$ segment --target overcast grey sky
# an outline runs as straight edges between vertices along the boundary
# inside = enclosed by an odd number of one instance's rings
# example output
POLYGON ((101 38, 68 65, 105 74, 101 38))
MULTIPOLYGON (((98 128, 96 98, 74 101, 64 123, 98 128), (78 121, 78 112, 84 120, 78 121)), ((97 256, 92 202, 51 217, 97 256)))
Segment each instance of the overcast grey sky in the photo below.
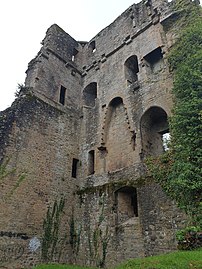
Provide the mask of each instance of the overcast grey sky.
POLYGON ((1 59, 0 72, 1 76, 0 97, 0 110, 7 108, 14 99, 14 92, 16 91, 18 83, 24 83, 27 66, 28 62, 35 57, 41 46, 40 43, 44 37, 47 29, 51 25, 56 23, 68 33, 77 40, 84 41, 88 41, 96 35, 101 30, 113 21, 132 4, 140 1, 136 0, 56 0, 34 0, 30 1, 26 0, 3 0, 0 4, 0 28, 1 38, 0 45, 1 59))
POLYGON ((0 2, 0 26, 1 40, 0 45, 1 59, 0 72, 1 76, 0 97, 0 110, 3 110, 9 106, 14 99, 14 92, 16 91, 18 83, 24 83, 27 65, 30 60, 35 57, 41 46, 40 43, 44 37, 47 29, 51 25, 56 23, 68 33, 77 40, 88 41, 92 38, 102 29, 112 22, 112 21, 137 0, 56 0, 36 0, 32 1, 24 0, 6 0, 0 2))

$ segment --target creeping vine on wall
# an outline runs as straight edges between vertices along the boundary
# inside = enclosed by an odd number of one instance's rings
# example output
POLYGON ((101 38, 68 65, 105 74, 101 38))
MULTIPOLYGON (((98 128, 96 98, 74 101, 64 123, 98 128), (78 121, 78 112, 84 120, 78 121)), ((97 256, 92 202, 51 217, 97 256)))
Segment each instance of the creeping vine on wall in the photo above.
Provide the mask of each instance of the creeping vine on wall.
POLYGON ((98 218, 96 222, 95 223, 94 228, 90 227, 89 226, 88 234, 88 238, 89 252, 90 258, 93 263, 93 265, 96 265, 96 267, 101 267, 101 268, 105 267, 105 265, 107 253, 108 244, 110 239, 109 230, 109 226, 103 227, 103 223, 105 219, 104 215, 105 203, 105 195, 102 195, 99 202, 100 210, 98 218))
POLYGON ((74 212, 73 208, 72 210, 72 213, 69 225, 69 231, 70 237, 69 242, 71 247, 74 260, 75 261, 76 261, 80 248, 81 235, 82 229, 82 225, 77 223, 75 219, 74 212))
MULTIPOLYGON (((10 176, 14 175, 16 172, 16 168, 9 169, 8 167, 10 159, 11 158, 6 158, 5 161, 0 164, 0 182, 4 183, 4 180, 10 176)), ((4 198, 7 199, 11 198, 11 197, 24 181, 26 178, 26 173, 22 172, 23 173, 17 174, 17 180, 14 185, 7 194, 4 198)))
POLYGON ((61 220, 63 213, 65 202, 64 198, 61 198, 59 202, 55 201, 54 204, 52 208, 48 208, 48 210, 46 214, 46 218, 44 219, 43 226, 44 234, 43 232, 42 243, 42 250, 41 252, 42 260, 46 262, 48 261, 52 261, 55 254, 59 255, 58 256, 58 261, 61 254, 59 250, 58 252, 57 245, 62 242, 59 242, 59 232, 60 228, 61 220))
POLYGON ((173 113, 169 121, 171 136, 170 150, 157 158, 147 160, 148 167, 153 177, 161 184, 168 195, 176 200, 177 204, 187 213, 190 218, 190 225, 194 225, 202 228, 202 137, 202 48, 202 14, 201 7, 194 2, 177 0, 175 7, 176 10, 183 10, 184 16, 178 22, 182 30, 176 43, 171 50, 169 57, 170 66, 174 76, 173 96, 174 100, 174 104, 173 113))
POLYGON ((4 180, 4 178, 5 178, 9 175, 13 173, 15 171, 14 169, 10 170, 7 169, 7 165, 8 165, 10 159, 5 160, 3 163, 0 164, 0 181, 4 180))

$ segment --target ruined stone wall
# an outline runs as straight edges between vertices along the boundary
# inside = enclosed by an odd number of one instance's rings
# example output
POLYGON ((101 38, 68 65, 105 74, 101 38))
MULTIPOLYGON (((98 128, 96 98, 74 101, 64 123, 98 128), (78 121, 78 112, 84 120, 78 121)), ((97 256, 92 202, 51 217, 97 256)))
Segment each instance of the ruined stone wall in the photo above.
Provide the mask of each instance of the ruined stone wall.
MULTIPOLYGON (((80 106, 81 86, 81 74, 76 65, 74 57, 78 51, 76 50, 80 47, 78 43, 58 26, 53 24, 48 30, 45 37, 43 41, 43 46, 37 56, 29 63, 26 77, 25 86, 34 88, 35 93, 42 95, 41 98, 45 98, 47 102, 53 102, 53 101, 57 104, 59 103, 66 106, 78 108, 80 106), (64 95, 62 99, 60 99, 60 95, 62 88, 65 90, 64 95)), ((79 61, 78 56, 76 61, 79 61)))
MULTIPOLYGON (((83 63, 83 116, 82 125, 86 132, 81 131, 81 147, 80 156, 82 164, 81 169, 80 186, 87 198, 83 200, 85 213, 81 219, 85 219, 86 231, 95 227, 99 217, 99 197, 106 192, 102 188, 117 186, 107 191, 105 221, 100 225, 103 234, 109 225, 110 228, 110 240, 105 261, 107 265, 113 265, 125 259, 167 252, 176 248, 175 232, 183 225, 184 216, 165 195, 159 186, 149 180, 143 180, 145 173, 144 166, 142 162, 145 158, 151 155, 159 155, 165 150, 162 139, 164 134, 168 132, 168 117, 171 113, 172 103, 171 91, 172 87, 172 80, 167 59, 168 52, 174 41, 173 37, 173 14, 169 4, 165 5, 165 1, 157 1, 153 4, 149 1, 131 7, 126 11, 114 22, 108 27, 102 31, 87 44, 83 48, 86 58, 83 63), (95 98, 93 106, 86 106, 86 97, 95 98), (94 155, 93 168, 89 174, 88 166, 92 164, 90 155, 93 149, 94 155), (172 21, 169 28, 165 27, 168 23, 170 17, 172 21), (94 87, 90 87, 93 83, 94 87)), ((82 247, 88 250, 89 246, 86 233, 82 247)), ((77 256, 82 260, 81 253, 77 256)))
POLYGON ((77 192, 77 196, 79 199, 79 206, 76 204, 77 219, 77 223, 81 223, 82 227, 80 248, 75 262, 82 264, 99 265, 99 261, 103 261, 103 252, 102 245, 107 242, 106 250, 105 265, 112 266, 130 258, 143 257, 168 252, 176 249, 176 241, 175 234, 177 230, 185 224, 185 217, 171 200, 167 198, 160 187, 156 184, 148 179, 145 181, 142 176, 144 173, 140 165, 134 165, 115 172, 98 176, 95 175, 89 176, 84 188, 77 192), (98 249, 93 249, 94 243, 93 235, 97 230, 102 232, 99 240, 98 249))
POLYGON ((163 142, 163 135, 168 132, 168 117, 171 113, 172 105, 172 75, 168 67, 167 55, 176 38, 176 21, 179 15, 172 11, 172 4, 162 0, 156 1, 143 1, 130 7, 110 25, 104 29, 89 42, 78 42, 56 25, 51 26, 48 30, 41 49, 37 56, 29 63, 25 85, 21 90, 17 99, 10 108, 0 113, 0 157, 3 174, 1 179, 0 218, 0 264, 9 268, 20 266, 28 266, 42 261, 44 232, 43 222, 49 218, 48 213, 53 212, 54 204, 64 198, 65 203, 55 224, 55 230, 59 223, 56 246, 51 256, 53 244, 47 247, 49 258, 54 261, 103 266, 111 266, 126 259, 167 252, 176 248, 175 233, 184 223, 184 216, 165 195, 159 186, 146 176, 144 161, 146 157, 161 154, 165 149, 163 142))
POLYGON ((88 126, 88 130, 96 130, 93 136, 90 131, 80 134, 83 138, 81 145, 84 162, 86 162, 87 154, 91 149, 95 150, 95 161, 96 165, 95 174, 106 170, 111 171, 136 163, 140 161, 139 155, 142 149, 141 143, 140 120, 142 116, 150 107, 157 106, 162 108, 169 115, 172 104, 172 100, 170 92, 172 85, 172 78, 169 72, 166 56, 169 49, 167 42, 166 35, 160 22, 160 17, 159 8, 154 12, 150 5, 151 13, 144 16, 144 23, 139 19, 139 24, 132 25, 134 11, 138 18, 142 16, 142 9, 148 9, 142 2, 140 5, 135 5, 130 8, 112 24, 101 32, 88 44, 82 49, 88 56, 84 62, 83 73, 83 87, 84 91, 92 83, 96 83, 96 111, 94 107, 83 108, 84 116, 83 125, 88 126), (106 160, 114 160, 115 155, 120 156, 115 161, 121 165, 114 165, 110 168, 100 160, 99 155, 104 155, 97 148, 105 148, 105 152, 110 151, 106 160), (116 98, 122 98, 123 114, 119 117, 111 111, 116 108, 116 98), (95 48, 89 57, 90 44, 95 41, 95 48), (116 121, 111 129, 113 119, 112 115, 116 115, 116 121), (95 115, 96 120, 91 118, 90 109, 95 115), (115 146, 115 137, 119 141, 119 145, 115 146), (125 128, 118 131, 120 127, 117 122, 125 128), (124 149, 120 150, 120 143, 124 149), (120 161, 123 155, 124 162, 120 161), (114 140, 113 146, 111 141, 114 140))
MULTIPOLYGON (((13 119, 10 123, 10 130, 7 134, 9 141, 4 152, 4 163, 8 160, 6 167, 6 175, 1 181, 1 200, 0 204, 1 220, 0 226, 1 248, 0 257, 1 265, 9 263, 12 269, 19 264, 28 266, 40 260, 41 255, 39 245, 37 249, 32 248, 33 238, 37 238, 37 242, 42 245, 43 225, 43 221, 46 216, 47 208, 52 208, 55 201, 59 201, 61 197, 73 201, 74 197, 73 194, 76 182, 72 177, 72 158, 78 158, 78 138, 77 134, 79 120, 75 109, 69 109, 65 111, 60 110, 44 102, 33 95, 28 94, 20 100, 16 101, 10 109, 4 113, 6 119, 9 113, 13 113, 13 119)), ((69 225, 67 221, 67 216, 70 216, 72 208, 65 205, 65 216, 61 234, 64 235, 69 229, 69 225)), ((68 254, 65 259, 69 259, 68 254)))

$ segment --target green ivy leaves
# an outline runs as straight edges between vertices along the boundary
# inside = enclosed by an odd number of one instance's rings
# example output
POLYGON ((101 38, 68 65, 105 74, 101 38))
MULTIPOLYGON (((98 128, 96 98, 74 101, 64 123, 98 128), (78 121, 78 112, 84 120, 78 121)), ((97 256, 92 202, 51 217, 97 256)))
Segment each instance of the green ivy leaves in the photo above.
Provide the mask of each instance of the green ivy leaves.
POLYGON ((169 121, 171 136, 170 150, 161 156, 147 161, 148 168, 152 175, 162 186, 169 196, 176 200, 177 204, 189 215, 193 224, 202 227, 202 30, 201 7, 193 3, 191 7, 187 5, 181 6, 184 1, 176 1, 181 3, 180 6, 186 14, 186 26, 184 21, 183 25, 184 27, 180 36, 170 53, 169 60, 170 66, 173 71, 174 77, 174 85, 173 89, 174 103, 173 113, 169 121))

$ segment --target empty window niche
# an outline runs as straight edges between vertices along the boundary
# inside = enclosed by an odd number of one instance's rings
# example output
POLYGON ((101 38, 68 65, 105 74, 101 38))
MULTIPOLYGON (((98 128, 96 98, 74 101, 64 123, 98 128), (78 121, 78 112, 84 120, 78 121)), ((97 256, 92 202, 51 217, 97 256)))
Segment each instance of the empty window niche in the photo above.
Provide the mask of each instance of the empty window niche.
POLYGON ((141 136, 143 152, 144 156, 157 156, 161 154, 166 150, 168 149, 168 144, 169 144, 167 140, 169 136, 168 120, 167 113, 161 107, 153 106, 155 107, 150 107, 143 115, 140 122, 141 126, 140 125, 141 131, 141 136))
POLYGON ((71 59, 73 63, 75 60, 75 56, 76 56, 78 52, 79 51, 74 48, 73 50, 72 59, 71 59))
POLYGON ((96 45, 95 41, 91 41, 89 45, 89 47, 92 53, 95 53, 96 51, 96 45))
POLYGON ((95 105, 95 101, 97 97, 97 83, 95 82, 93 82, 91 83, 85 87, 84 91, 83 92, 83 96, 84 104, 85 106, 94 107, 95 105))
POLYGON ((64 86, 61 86, 60 90, 59 103, 62 103, 60 104, 65 105, 65 101, 66 89, 64 86))
POLYGON ((138 64, 138 60, 136 55, 134 55, 130 57, 125 61, 124 67, 125 71, 125 78, 127 82, 128 85, 133 83, 138 80, 138 75, 139 69, 138 64))
POLYGON ((128 186, 124 187, 122 187, 122 188, 116 191, 115 196, 117 209, 118 219, 119 222, 123 222, 133 217, 138 217, 138 207, 137 190, 136 188, 128 186))
POLYGON ((92 150, 88 152, 88 175, 91 175, 95 173, 95 152, 96 151, 92 150))
POLYGON ((73 157, 72 164, 72 176, 73 178, 77 178, 77 172, 79 160, 74 158, 73 157))
POLYGON ((154 73, 160 71, 163 67, 164 64, 163 59, 162 49, 159 47, 157 48, 145 56, 144 59, 146 61, 147 65, 151 70, 154 73))

